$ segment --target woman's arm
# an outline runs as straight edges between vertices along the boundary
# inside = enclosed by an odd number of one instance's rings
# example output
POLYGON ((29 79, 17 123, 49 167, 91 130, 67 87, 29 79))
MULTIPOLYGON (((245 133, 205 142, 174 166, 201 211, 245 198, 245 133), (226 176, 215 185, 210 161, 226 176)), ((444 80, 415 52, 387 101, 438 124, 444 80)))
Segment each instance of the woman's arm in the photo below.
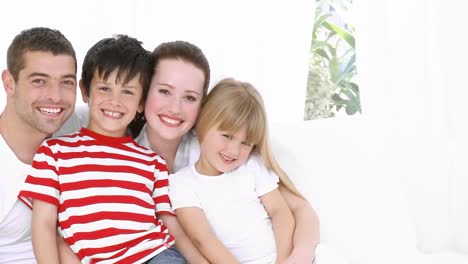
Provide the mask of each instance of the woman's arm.
POLYGON ((277 258, 276 263, 280 263, 286 259, 290 255, 292 248, 292 242, 294 230, 294 219, 292 214, 286 203, 280 193, 278 189, 276 189, 260 197, 261 201, 269 215, 272 221, 273 230, 275 237, 277 252, 277 258))
POLYGON ((206 259, 195 246, 186 234, 180 225, 176 217, 172 215, 166 214, 162 214, 157 216, 162 220, 164 224, 168 229, 170 233, 175 239, 177 248, 186 259, 188 263, 193 264, 210 264, 206 259))
POLYGON ((40 200, 34 199, 33 201, 32 224, 32 238, 34 253, 38 264, 59 264, 59 257, 56 239, 57 227, 57 207, 54 205, 40 200))
POLYGON ((281 184, 280 185, 279 189, 288 206, 292 212, 295 222, 295 227, 293 241, 293 250, 290 256, 290 259, 294 259, 295 263, 311 264, 315 256, 315 249, 320 240, 319 221, 318 216, 308 202, 303 198, 293 193, 281 184))
POLYGON ((176 209, 177 219, 191 240, 200 251, 208 260, 211 264, 240 264, 236 259, 216 236, 212 230, 210 225, 205 215, 201 209, 197 207, 186 207, 182 208, 176 209))

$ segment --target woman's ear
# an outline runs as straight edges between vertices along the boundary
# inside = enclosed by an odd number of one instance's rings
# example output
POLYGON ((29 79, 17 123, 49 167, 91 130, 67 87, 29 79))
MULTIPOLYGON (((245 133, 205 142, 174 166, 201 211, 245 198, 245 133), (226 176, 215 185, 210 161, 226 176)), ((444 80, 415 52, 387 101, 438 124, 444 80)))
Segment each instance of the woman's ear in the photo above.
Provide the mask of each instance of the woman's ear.
POLYGON ((89 97, 85 87, 84 86, 82 78, 79 82, 79 85, 82 97, 84 103, 88 103, 89 99, 89 97))

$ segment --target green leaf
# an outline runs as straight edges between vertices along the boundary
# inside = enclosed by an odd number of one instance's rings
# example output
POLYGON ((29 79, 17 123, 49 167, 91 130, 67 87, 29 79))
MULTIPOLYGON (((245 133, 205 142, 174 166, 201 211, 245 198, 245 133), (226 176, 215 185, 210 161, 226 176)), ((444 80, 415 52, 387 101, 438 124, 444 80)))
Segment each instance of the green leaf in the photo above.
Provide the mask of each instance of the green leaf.
POLYGON ((340 38, 344 40, 354 49, 355 49, 355 40, 353 35, 349 32, 343 28, 331 22, 327 21, 325 21, 322 25, 332 32, 336 33, 340 38))
POLYGON ((334 93, 331 97, 334 102, 338 103, 344 100, 339 96, 339 95, 335 93, 335 95, 334 93))
POLYGON ((325 51, 326 50, 321 49, 317 49, 316 51, 315 49, 315 53, 320 56, 328 60, 329 61, 330 59, 328 55, 325 51))
POLYGON ((340 79, 341 74, 340 69, 340 64, 339 59, 335 56, 333 56, 330 61, 329 66, 329 68, 330 78, 332 82, 337 83, 336 81, 339 79, 340 79))
POLYGON ((344 88, 343 87, 342 92, 347 96, 348 100, 352 101, 356 101, 359 99, 357 99, 355 94, 353 93, 351 89, 344 88))
POLYGON ((355 74, 354 72, 347 72, 341 73, 341 71, 339 75, 334 81, 334 83, 340 86, 344 86, 345 84, 343 83, 347 83, 355 74))
POLYGON ((326 45, 332 56, 333 57, 337 59, 336 56, 336 50, 333 46, 328 43, 326 43, 326 45))
POLYGON ((357 110, 356 106, 352 104, 347 104, 345 110, 346 108, 346 113, 349 115, 354 115, 357 111, 357 110))
POLYGON ((327 13, 323 15, 320 15, 320 13, 316 13, 316 20, 315 18, 312 34, 312 41, 316 39, 316 33, 319 28, 322 27, 323 22, 327 19, 332 15, 331 13, 327 13))
POLYGON ((359 94, 359 86, 356 84, 352 82, 349 82, 348 84, 350 89, 354 91, 353 92, 356 94, 359 94))
POLYGON ((354 71, 356 67, 355 66, 355 62, 356 58, 355 53, 350 59, 347 64, 344 70, 342 71, 345 72, 349 72, 354 71))
POLYGON ((325 13, 325 14, 317 16, 316 17, 314 24, 317 28, 319 26, 331 16, 333 15, 330 13, 325 13))

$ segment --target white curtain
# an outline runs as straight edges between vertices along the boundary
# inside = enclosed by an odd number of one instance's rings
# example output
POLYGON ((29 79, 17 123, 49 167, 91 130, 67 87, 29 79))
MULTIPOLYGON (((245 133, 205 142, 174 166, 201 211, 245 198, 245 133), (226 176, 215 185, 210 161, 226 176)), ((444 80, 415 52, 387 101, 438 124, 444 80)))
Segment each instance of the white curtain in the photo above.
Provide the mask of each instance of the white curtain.
POLYGON ((466 64, 468 43, 464 30, 466 26, 466 5, 462 1, 420 0, 408 1, 362 0, 356 1, 357 35, 356 44, 359 76, 362 90, 363 113, 372 117, 375 125, 383 127, 381 132, 389 143, 388 158, 395 166, 395 177, 400 177, 407 187, 407 193, 418 240, 418 248, 425 252, 433 252, 448 249, 459 249, 468 252, 468 184, 467 149, 468 112, 464 106, 468 96, 465 78, 468 72, 466 64))

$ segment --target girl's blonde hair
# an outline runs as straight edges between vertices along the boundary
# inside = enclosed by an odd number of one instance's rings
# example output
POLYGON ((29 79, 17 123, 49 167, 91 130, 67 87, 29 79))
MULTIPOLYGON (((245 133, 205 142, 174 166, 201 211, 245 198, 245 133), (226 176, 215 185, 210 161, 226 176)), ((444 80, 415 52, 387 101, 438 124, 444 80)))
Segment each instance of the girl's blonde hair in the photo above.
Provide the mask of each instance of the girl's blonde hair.
POLYGON ((198 133, 199 141, 202 142, 207 131, 211 128, 215 127, 222 131, 228 131, 234 133, 245 126, 247 129, 247 137, 246 141, 254 145, 252 153, 257 153, 262 159, 266 167, 270 169, 278 175, 281 183, 292 192, 302 197, 292 182, 276 161, 272 153, 269 141, 266 112, 263 101, 259 93, 250 83, 242 82, 229 78, 222 80, 214 86, 207 96, 199 116, 196 127, 198 133))

